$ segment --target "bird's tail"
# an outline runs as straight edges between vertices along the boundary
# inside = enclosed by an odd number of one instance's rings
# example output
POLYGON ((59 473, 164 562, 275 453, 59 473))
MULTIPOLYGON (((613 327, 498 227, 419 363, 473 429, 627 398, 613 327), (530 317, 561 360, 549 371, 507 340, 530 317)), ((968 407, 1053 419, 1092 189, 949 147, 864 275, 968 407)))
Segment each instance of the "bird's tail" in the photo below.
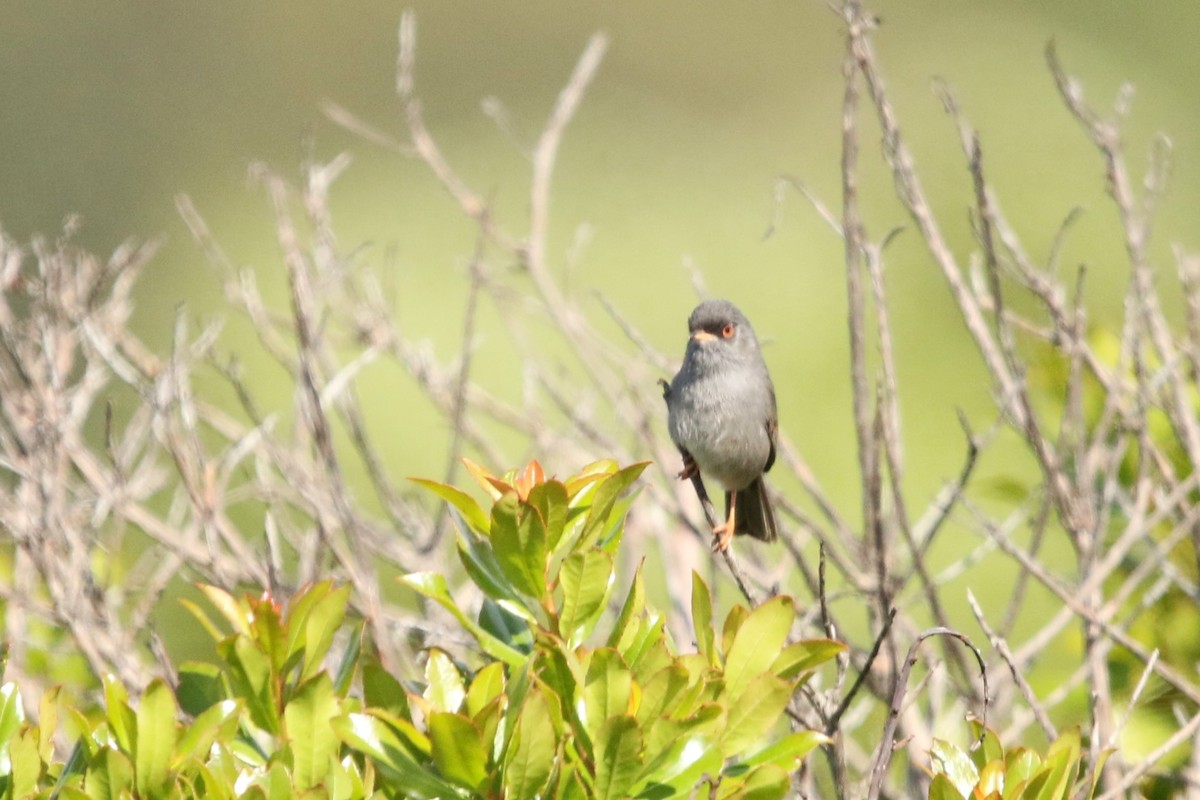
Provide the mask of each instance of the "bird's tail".
MULTIPOLYGON (((775 516, 768 497, 764 480, 760 476, 748 486, 736 493, 736 535, 746 534, 766 542, 774 541, 777 537, 777 525, 775 516)), ((730 493, 726 493, 726 519, 728 516, 730 493)))

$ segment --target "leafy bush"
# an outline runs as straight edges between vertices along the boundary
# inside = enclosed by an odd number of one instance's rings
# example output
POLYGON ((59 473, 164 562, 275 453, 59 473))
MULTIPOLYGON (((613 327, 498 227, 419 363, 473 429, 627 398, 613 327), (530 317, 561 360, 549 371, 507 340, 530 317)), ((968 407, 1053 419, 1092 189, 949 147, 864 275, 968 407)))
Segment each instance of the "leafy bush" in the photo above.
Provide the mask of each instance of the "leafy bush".
POLYGON ((150 683, 135 707, 121 683, 110 677, 104 683, 106 712, 95 721, 59 702, 56 690, 42 697, 38 724, 26 723, 19 691, 8 683, 0 695, 0 797, 272 798, 465 797, 657 798, 690 797, 706 783, 713 798, 781 798, 789 792, 791 774, 825 735, 809 730, 785 731, 782 722, 795 690, 844 646, 830 640, 787 642, 796 615, 793 600, 780 595, 751 610, 736 605, 716 631, 708 586, 694 575, 692 602, 697 651, 680 655, 669 639, 663 614, 648 606, 640 568, 606 636, 591 645, 615 587, 614 563, 630 499, 621 497, 646 465, 594 464, 566 481, 547 480, 535 461, 519 475, 501 479, 472 464, 471 471, 494 497, 490 514, 458 487, 421 481, 455 506, 461 562, 486 599, 471 618, 453 601, 444 576, 417 572, 403 582, 447 609, 478 646, 467 666, 443 648, 429 648, 422 682, 403 682, 383 668, 362 635, 363 623, 347 623, 349 589, 324 582, 308 587, 282 605, 268 595, 236 597, 214 586, 201 587, 221 624, 196 604, 187 604, 216 641, 217 663, 184 663, 175 690, 159 678, 150 683), (78 737, 66 761, 55 761, 55 736, 68 730, 78 737), (336 641, 344 641, 332 673, 327 666, 336 641))

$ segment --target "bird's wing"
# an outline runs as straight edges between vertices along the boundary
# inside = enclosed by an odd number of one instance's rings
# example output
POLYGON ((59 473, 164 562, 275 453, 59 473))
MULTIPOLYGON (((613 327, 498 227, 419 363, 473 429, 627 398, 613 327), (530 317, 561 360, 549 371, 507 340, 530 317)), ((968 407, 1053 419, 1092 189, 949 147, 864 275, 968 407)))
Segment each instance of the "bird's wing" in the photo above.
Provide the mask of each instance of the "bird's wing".
POLYGON ((765 421, 765 427, 768 437, 770 445, 768 456, 763 471, 764 473, 770 470, 774 463, 776 456, 776 445, 778 425, 778 418, 775 394, 773 385, 770 385, 770 410, 767 418, 765 421))

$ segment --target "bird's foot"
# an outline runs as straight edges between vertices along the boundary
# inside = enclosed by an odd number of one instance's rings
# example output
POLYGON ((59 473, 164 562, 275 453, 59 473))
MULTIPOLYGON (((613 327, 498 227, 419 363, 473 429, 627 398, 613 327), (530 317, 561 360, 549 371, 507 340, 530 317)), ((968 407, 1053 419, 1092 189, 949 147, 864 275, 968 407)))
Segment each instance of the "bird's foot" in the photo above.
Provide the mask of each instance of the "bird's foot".
POLYGON ((677 478, 681 480, 691 479, 699 475, 699 468, 694 458, 689 454, 683 454, 683 469, 678 473, 677 478))
POLYGON ((727 551, 734 535, 734 528, 732 522, 726 522, 714 528, 713 533, 714 539, 712 545, 712 552, 723 553, 727 551))

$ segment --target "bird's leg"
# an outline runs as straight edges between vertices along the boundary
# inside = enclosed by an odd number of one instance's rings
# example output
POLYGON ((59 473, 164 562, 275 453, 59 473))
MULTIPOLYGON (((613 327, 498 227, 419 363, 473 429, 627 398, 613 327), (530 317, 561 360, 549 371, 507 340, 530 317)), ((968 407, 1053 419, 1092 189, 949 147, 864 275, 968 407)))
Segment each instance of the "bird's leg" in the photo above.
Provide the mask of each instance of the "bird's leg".
POLYGON ((724 553, 728 550, 736 529, 736 491, 729 493, 729 509, 726 521, 713 529, 714 540, 712 548, 714 552, 724 553))
POLYGON ((683 470, 676 475, 679 480, 691 479, 695 477, 699 474, 699 468, 694 458, 687 451, 681 451, 683 459, 683 470))

